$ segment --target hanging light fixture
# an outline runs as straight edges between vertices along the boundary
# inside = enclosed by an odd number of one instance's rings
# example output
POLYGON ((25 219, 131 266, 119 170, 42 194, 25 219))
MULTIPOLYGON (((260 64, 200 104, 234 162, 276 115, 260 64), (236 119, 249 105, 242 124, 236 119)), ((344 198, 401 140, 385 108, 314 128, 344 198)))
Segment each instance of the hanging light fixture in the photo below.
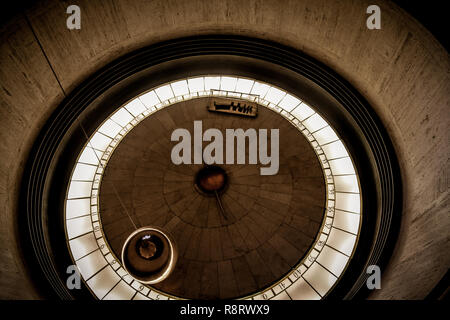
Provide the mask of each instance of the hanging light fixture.
POLYGON ((126 240, 123 246, 121 255, 122 263, 125 269, 133 278, 142 283, 147 284, 154 284, 162 281, 168 277, 173 270, 177 260, 178 252, 175 242, 169 233, 160 228, 147 226, 138 229, 131 233, 126 240))

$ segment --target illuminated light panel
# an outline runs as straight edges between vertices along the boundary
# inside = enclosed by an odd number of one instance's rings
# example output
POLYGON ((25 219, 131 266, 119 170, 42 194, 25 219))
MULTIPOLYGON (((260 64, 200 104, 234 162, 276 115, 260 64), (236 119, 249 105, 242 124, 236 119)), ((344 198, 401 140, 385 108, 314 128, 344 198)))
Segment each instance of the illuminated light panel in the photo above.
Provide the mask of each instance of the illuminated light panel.
POLYGON ((336 188, 335 188, 337 192, 349 192, 358 193, 359 191, 359 187, 356 175, 344 175, 342 176, 338 176, 334 177, 334 180, 336 188))
POLYGON ((89 233, 84 235, 76 238, 69 241, 69 243, 72 253, 74 259, 77 260, 86 255, 92 252, 98 248, 98 246, 93 233, 91 232, 89 233))
POLYGON ((345 146, 331 126, 311 107, 300 99, 275 86, 255 80, 230 76, 206 76, 178 80, 148 91, 119 108, 101 125, 91 137, 80 154, 72 175, 67 194, 65 212, 67 237, 70 250, 81 273, 91 291, 100 299, 151 299, 164 300, 176 298, 169 296, 133 280, 121 266, 120 261, 108 249, 98 217, 98 192, 104 167, 123 137, 144 119, 155 111, 180 101, 211 96, 235 97, 256 102, 277 112, 291 122, 310 142, 322 166, 326 183, 327 197, 327 207, 323 225, 320 235, 313 245, 313 249, 302 261, 277 284, 267 290, 243 299, 319 299, 327 294, 344 270, 355 247, 360 226, 361 199, 358 176, 345 146))
POLYGON ((316 262, 304 273, 303 277, 317 292, 319 294, 323 297, 332 287, 337 280, 336 276, 316 262))
POLYGON ((264 97, 268 91, 270 87, 268 84, 265 84, 258 82, 255 81, 251 92, 250 93, 254 95, 259 95, 260 97, 264 97))
POLYGON ((191 93, 193 92, 197 92, 205 90, 204 79, 203 77, 200 77, 196 78, 192 78, 187 80, 189 89, 191 93))
POLYGON ((131 102, 124 106, 131 114, 135 117, 141 113, 146 110, 146 109, 142 102, 138 99, 135 99, 131 101, 131 102))
POLYGON ((136 291, 132 288, 125 282, 124 281, 120 281, 103 299, 104 300, 129 300, 133 298, 133 297, 136 293, 136 291))
POLYGON ((89 146, 93 148, 101 151, 105 151, 107 147, 108 147, 112 140, 112 139, 108 137, 101 133, 97 132, 98 133, 95 133, 93 137, 89 142, 89 146))
POLYGON ((314 114, 315 113, 307 104, 303 103, 302 103, 294 109, 291 113, 293 114, 293 116, 297 118, 301 121, 302 121, 308 118, 314 114))
POLYGON ((249 94, 253 86, 254 82, 254 81, 249 79, 245 79, 239 78, 237 81, 236 87, 235 91, 245 94, 249 94))
POLYGON ((76 181, 72 181, 70 184, 68 194, 68 199, 79 198, 83 198, 90 197, 91 195, 91 190, 92 182, 76 181))
POLYGON ((98 298, 101 299, 111 290, 113 289, 116 284, 120 281, 120 278, 114 270, 109 266, 105 268, 93 277, 87 281, 87 284, 98 298))
POLYGON ((82 180, 89 181, 93 181, 95 174, 97 170, 97 166, 88 164, 78 163, 76 166, 74 171, 72 175, 72 180, 79 180, 84 181, 82 180))
POLYGON ((347 263, 349 258, 345 255, 331 248, 332 247, 325 246, 323 249, 323 253, 318 257, 317 262, 321 264, 325 268, 330 271, 334 275, 338 275, 342 273, 347 263))
POLYGON ((104 124, 97 130, 101 133, 102 133, 107 136, 113 138, 122 130, 122 127, 113 121, 109 119, 108 120, 104 122, 104 124))
POLYGON ((342 142, 343 141, 338 140, 336 141, 328 144, 322 147, 323 151, 327 154, 328 159, 333 159, 340 158, 348 156, 347 150, 345 148, 342 142))
POLYGON ((356 213, 360 213, 360 198, 359 194, 347 193, 343 193, 337 192, 336 195, 336 209, 338 209, 356 213))
POLYGON ((351 255, 356 239, 356 235, 347 232, 334 228, 332 228, 328 239, 327 244, 333 248, 349 256, 351 255))
POLYGON ((334 131, 330 126, 327 126, 317 131, 313 134, 319 145, 324 145, 331 142, 335 141, 339 139, 338 137, 334 131))
POLYGON ((125 108, 121 108, 111 116, 111 119, 121 126, 123 127, 125 126, 133 120, 134 118, 130 112, 128 112, 125 108))
POLYGON ((89 216, 82 216, 80 217, 71 219, 66 221, 67 232, 67 236, 71 239, 72 239, 81 235, 89 232, 92 231, 92 226, 91 217, 89 216))
POLYGON ((334 218, 334 222, 333 224, 336 228, 356 234, 358 233, 359 226, 360 224, 360 216, 361 215, 348 212, 345 212, 340 210, 336 210, 335 213, 334 218))
POLYGON ((161 101, 168 100, 174 97, 174 95, 170 86, 171 85, 164 85, 154 90, 161 101))
POLYGON ((93 276, 104 267, 108 264, 104 258, 100 250, 97 250, 83 257, 76 262, 79 270, 84 279, 88 279, 93 276))
POLYGON ((278 105, 278 104, 284 96, 286 96, 287 93, 281 90, 274 87, 270 87, 267 93, 264 98, 266 100, 276 105, 278 105))
POLYGON ((314 132, 319 130, 327 126, 327 124, 323 118, 319 115, 316 113, 306 119, 303 123, 303 124, 310 132, 314 132))
POLYGON ((204 78, 205 86, 205 91, 208 91, 214 89, 219 90, 220 84, 220 77, 206 77, 204 78))
POLYGON ((93 149, 89 147, 86 147, 82 152, 78 161, 80 163, 84 163, 89 164, 98 165, 98 157, 99 159, 102 155, 102 152, 98 151, 96 151, 93 149))
POLYGON ((333 173, 333 175, 344 175, 355 174, 355 170, 352 163, 351 159, 348 157, 344 158, 342 158, 329 161, 330 166, 333 173))
POLYGON ((66 200, 66 219, 70 219, 75 218, 81 216, 87 215, 91 213, 90 203, 90 199, 89 198, 86 198, 82 199, 76 199, 66 200))
MULTIPOLYGON (((144 105, 148 108, 157 104, 161 102, 160 101, 154 90, 144 94, 141 96, 139 98, 144 105)), ((127 123, 123 124, 121 125, 127 125, 125 124, 127 123)))
POLYGON ((227 91, 235 91, 237 80, 237 78, 233 77, 221 77, 220 90, 227 91))
POLYGON ((303 279, 299 279, 299 280, 295 282, 292 286, 287 289, 286 290, 290 297, 294 300, 320 300, 321 296, 303 279))
POLYGON ((280 101, 279 106, 285 110, 289 112, 290 112, 302 102, 297 98, 289 94, 288 94, 280 101))
POLYGON ((171 84, 172 89, 175 96, 179 96, 189 94, 189 92, 188 85, 186 80, 182 80, 172 83, 171 84))

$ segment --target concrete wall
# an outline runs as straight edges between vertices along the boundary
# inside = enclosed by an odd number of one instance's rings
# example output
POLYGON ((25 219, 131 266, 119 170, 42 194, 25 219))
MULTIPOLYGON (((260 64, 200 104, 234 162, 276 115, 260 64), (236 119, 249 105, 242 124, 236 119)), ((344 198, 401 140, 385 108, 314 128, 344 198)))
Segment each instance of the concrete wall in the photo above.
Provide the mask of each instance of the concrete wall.
POLYGON ((448 180, 450 73, 448 54, 426 29, 392 3, 380 0, 382 30, 370 30, 366 29, 366 9, 372 2, 361 0, 272 0, 208 0, 148 1, 136 0, 96 1, 63 1, 49 0, 42 2, 6 24, 0 31, 0 137, 2 142, 0 146, 0 298, 38 298, 24 269, 18 248, 15 220, 19 186, 23 165, 31 145, 39 129, 67 92, 72 90, 94 71, 127 52, 159 41, 189 35, 219 33, 236 34, 264 38, 297 48, 331 67, 349 81, 363 94, 384 122, 396 148, 401 166, 404 186, 404 214, 399 240, 389 266, 382 279, 382 289, 371 296, 376 299, 419 299, 424 297, 438 282, 450 265, 448 180), (81 7, 81 30, 67 30, 66 25, 66 7, 74 3, 81 7))

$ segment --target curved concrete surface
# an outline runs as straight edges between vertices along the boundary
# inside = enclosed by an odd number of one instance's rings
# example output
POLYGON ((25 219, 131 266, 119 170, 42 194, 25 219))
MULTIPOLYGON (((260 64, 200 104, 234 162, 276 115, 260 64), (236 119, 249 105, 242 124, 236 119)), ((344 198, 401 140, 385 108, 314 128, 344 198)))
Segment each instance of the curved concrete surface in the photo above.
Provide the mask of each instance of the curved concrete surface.
POLYGON ((156 42, 190 35, 207 34, 236 34, 267 39, 297 48, 331 67, 349 81, 370 103, 383 121, 394 143, 402 170, 404 189, 404 209, 401 229, 394 253, 382 278, 382 288, 370 296, 375 299, 423 299, 443 276, 450 265, 450 246, 448 232, 450 228, 448 187, 450 72, 448 54, 426 29, 395 5, 387 1, 378 1, 381 11, 381 30, 366 29, 366 9, 372 2, 359 0, 244 1, 240 0, 144 1, 127 0, 119 1, 74 1, 70 3, 49 0, 44 1, 4 24, 0 31, 0 136, 2 141, 0 148, 0 298, 8 299, 40 298, 28 277, 19 249, 16 216, 19 187, 24 163, 34 139, 49 115, 67 94, 88 76, 107 63, 128 52, 156 42), (66 7, 75 3, 81 7, 81 30, 67 30, 66 25, 66 7))

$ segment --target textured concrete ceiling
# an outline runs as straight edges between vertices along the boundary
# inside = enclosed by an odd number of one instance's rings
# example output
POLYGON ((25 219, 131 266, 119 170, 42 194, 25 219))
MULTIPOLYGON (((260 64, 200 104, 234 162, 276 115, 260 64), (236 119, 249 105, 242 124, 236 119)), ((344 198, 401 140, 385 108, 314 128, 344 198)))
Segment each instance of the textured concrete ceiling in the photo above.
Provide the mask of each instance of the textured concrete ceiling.
POLYGON ((402 225, 395 251, 382 280, 382 289, 373 293, 372 298, 423 299, 448 269, 450 257, 448 204, 449 113, 450 71, 448 54, 429 32, 403 11, 390 2, 379 1, 382 19, 382 30, 367 30, 365 22, 367 17, 366 8, 372 2, 359 0, 245 1, 202 0, 194 1, 74 1, 82 10, 82 30, 67 30, 66 23, 68 2, 47 0, 41 2, 8 22, 0 31, 0 82, 1 86, 0 133, 2 140, 0 166, 0 241, 0 298, 39 298, 28 277, 18 245, 16 218, 18 193, 23 166, 33 141, 42 125, 64 96, 96 70, 123 54, 159 41, 190 35, 207 34, 237 34, 268 39, 296 48, 325 63, 339 73, 364 95, 383 121, 395 145, 402 170, 404 189, 404 205, 402 225))
POLYGON ((106 168, 100 193, 100 214, 105 235, 116 256, 120 256, 124 241, 135 228, 125 213, 125 208, 140 227, 149 225, 161 227, 171 233, 178 246, 179 256, 175 269, 168 279, 153 286, 165 292, 179 297, 200 299, 235 298, 248 295, 272 284, 291 270, 307 253, 317 234, 323 219, 325 204, 325 185, 322 169, 313 149, 302 133, 281 116, 261 106, 255 119, 220 113, 211 113, 206 109, 209 99, 205 98, 179 103, 159 111, 142 122, 128 134, 115 151, 106 168), (186 128, 194 138, 193 120, 202 120, 203 132, 209 128, 217 128, 225 134, 225 128, 280 129, 280 171, 275 175, 260 175, 259 165, 248 164, 248 148, 246 164, 221 165, 228 177, 227 187, 220 196, 225 213, 220 212, 215 198, 197 191, 194 187, 195 176, 204 164, 176 165, 171 162, 171 149, 176 143, 170 141, 172 131, 178 128, 186 128))

